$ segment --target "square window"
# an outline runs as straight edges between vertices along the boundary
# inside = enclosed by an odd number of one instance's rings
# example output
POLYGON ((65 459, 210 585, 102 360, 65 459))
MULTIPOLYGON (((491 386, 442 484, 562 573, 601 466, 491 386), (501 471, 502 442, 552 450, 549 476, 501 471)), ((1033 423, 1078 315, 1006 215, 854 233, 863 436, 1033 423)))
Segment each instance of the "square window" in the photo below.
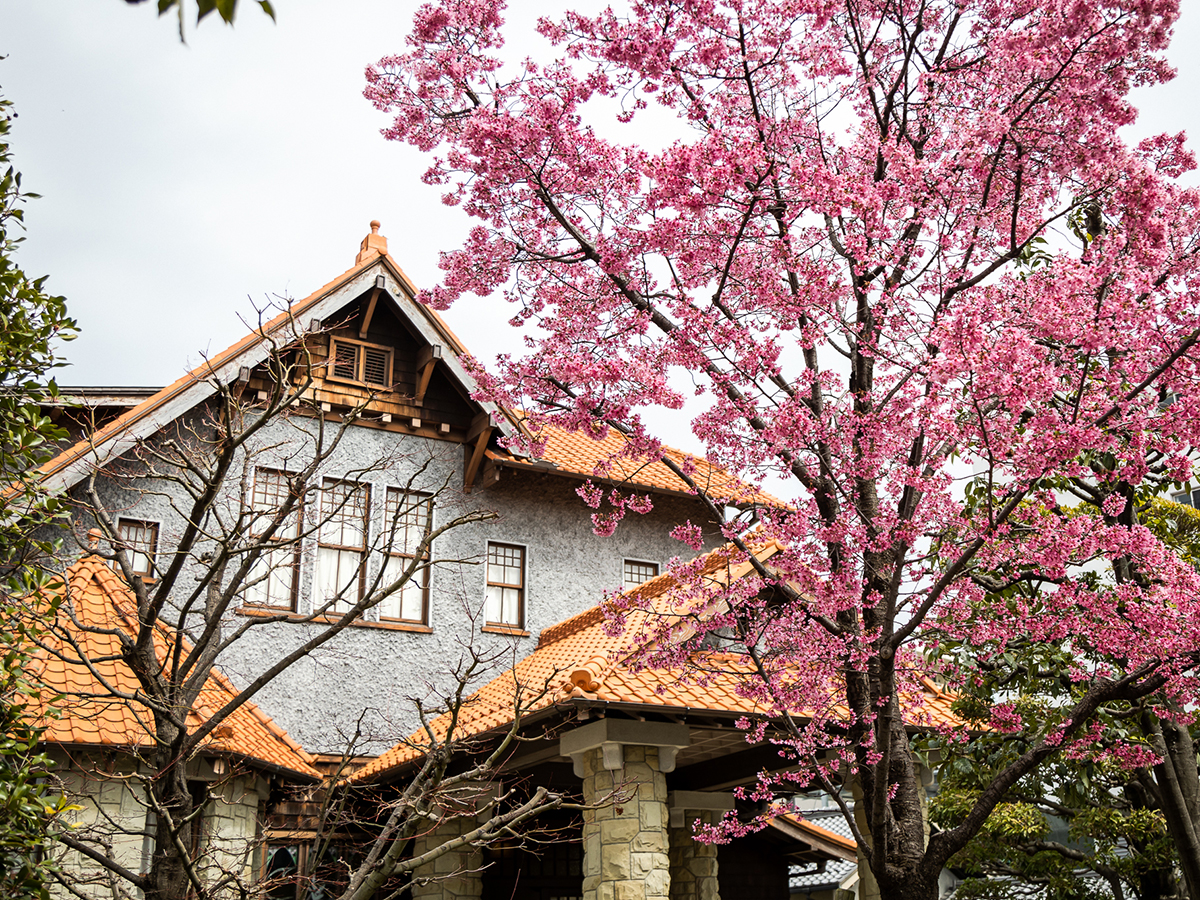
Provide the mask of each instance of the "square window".
POLYGON ((487 581, 485 607, 485 624, 523 627, 524 621, 525 567, 525 549, 519 546, 489 542, 487 546, 487 581))
POLYGON ((623 585, 626 590, 637 586, 659 575, 659 564, 650 562, 643 562, 626 559, 623 565, 623 585))
MULTIPOLYGON (((117 544, 125 550, 128 562, 134 575, 147 579, 153 577, 159 532, 159 523, 133 519, 119 518, 117 522, 117 544)), ((112 568, 119 572, 119 567, 114 559, 112 568)))
POLYGON ((335 379, 355 382, 377 388, 390 388, 392 381, 392 348, 340 338, 331 338, 330 356, 327 368, 327 376, 335 379))
MULTIPOLYGON (((383 568, 379 584, 383 589, 400 578, 421 550, 421 542, 431 527, 432 497, 427 494, 402 491, 398 488, 388 488, 385 497, 384 535, 386 540, 383 568)), ((425 567, 415 572, 409 581, 379 603, 380 619, 428 624, 428 603, 429 569, 425 567)), ((429 560, 429 547, 419 554, 420 559, 429 560)))

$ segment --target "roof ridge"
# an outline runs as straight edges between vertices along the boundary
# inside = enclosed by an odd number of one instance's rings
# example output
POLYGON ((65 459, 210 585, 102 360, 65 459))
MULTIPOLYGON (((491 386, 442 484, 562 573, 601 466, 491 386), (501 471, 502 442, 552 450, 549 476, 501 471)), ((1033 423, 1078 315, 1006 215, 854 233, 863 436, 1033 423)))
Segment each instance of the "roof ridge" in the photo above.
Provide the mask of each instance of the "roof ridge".
MULTIPOLYGON (((606 606, 610 601, 606 599, 541 631, 536 649, 554 644, 587 628, 603 622, 606 617, 606 606)), ((622 596, 639 594, 653 589, 669 587, 669 583, 675 580, 669 570, 635 586, 623 589, 615 596, 622 596)))
MULTIPOLYGON (((662 635, 647 641, 623 640, 607 653, 596 654, 568 669, 567 683, 561 689, 568 694, 593 693, 599 689, 608 674, 637 655, 661 643, 662 635)), ((605 621, 605 600, 587 610, 544 630, 541 634, 535 651, 552 645, 605 621)), ((640 593, 652 593, 651 600, 661 596, 678 582, 669 570, 641 584, 623 591, 618 596, 634 596, 640 593)), ((754 556, 761 561, 783 548, 775 538, 759 547, 752 550, 754 556), (764 557, 764 551, 772 551, 764 557)), ((700 558, 707 560, 722 556, 727 559, 738 551, 731 541, 711 550, 700 558)), ((753 570, 753 564, 747 558, 730 569, 729 582, 741 577, 753 570)), ((641 612, 644 619, 649 620, 652 612, 636 607, 631 613, 641 612)), ((682 613, 666 610, 659 613, 665 616, 677 615, 682 619, 682 613)), ((620 636, 629 637, 629 622, 620 636)), ((678 622, 669 626, 673 635, 676 631, 678 622)), ((631 636, 638 638, 640 632, 631 636)))
MULTIPOLYGON (((684 638, 695 632, 695 626, 686 625, 680 627, 685 618, 685 613, 707 617, 714 614, 716 605, 723 603, 724 599, 709 597, 699 609, 683 611, 668 611, 662 615, 675 615, 678 620, 668 626, 669 635, 661 634, 635 647, 627 646, 611 659, 610 670, 629 661, 635 654, 643 653, 659 645, 665 637, 684 638)), ((729 559, 742 551, 730 541, 704 555, 705 560, 722 556, 726 559, 728 578, 725 587, 755 571, 750 556, 762 563, 785 548, 776 538, 771 538, 759 546, 746 545, 751 555, 732 566, 728 565, 729 559)), ((707 563, 701 571, 702 575, 707 568, 707 563)))
POLYGON ((603 607, 597 604, 569 618, 542 630, 536 648, 539 649, 549 646, 605 620, 603 607))

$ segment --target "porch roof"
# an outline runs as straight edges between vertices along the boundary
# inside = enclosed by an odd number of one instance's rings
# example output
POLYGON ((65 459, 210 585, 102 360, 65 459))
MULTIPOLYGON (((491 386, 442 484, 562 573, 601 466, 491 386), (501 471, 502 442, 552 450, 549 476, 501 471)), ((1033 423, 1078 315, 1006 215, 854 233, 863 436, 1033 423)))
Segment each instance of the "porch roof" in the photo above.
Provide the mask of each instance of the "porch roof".
MULTIPOLYGON (((685 711, 762 717, 771 714, 745 687, 751 665, 740 654, 709 651, 692 653, 688 667, 648 665, 644 654, 661 641, 681 642, 695 633, 694 621, 722 612, 726 588, 742 579, 757 577, 754 563, 729 544, 695 560, 689 585, 682 585, 668 572, 624 593, 629 602, 623 629, 608 616, 603 603, 542 631, 536 650, 467 698, 455 719, 447 712, 430 724, 439 741, 452 726, 459 740, 506 728, 513 723, 519 703, 524 720, 556 705, 576 701, 586 701, 673 712, 685 711)), ((429 737, 420 730, 353 774, 351 782, 380 781, 423 756, 429 737)), ((951 698, 926 680, 919 696, 905 697, 908 708, 919 708, 923 723, 956 722, 950 708, 951 698)), ((784 548, 777 541, 761 538, 747 546, 764 566, 784 548)), ((834 715, 846 714, 845 708, 834 703, 834 715)))

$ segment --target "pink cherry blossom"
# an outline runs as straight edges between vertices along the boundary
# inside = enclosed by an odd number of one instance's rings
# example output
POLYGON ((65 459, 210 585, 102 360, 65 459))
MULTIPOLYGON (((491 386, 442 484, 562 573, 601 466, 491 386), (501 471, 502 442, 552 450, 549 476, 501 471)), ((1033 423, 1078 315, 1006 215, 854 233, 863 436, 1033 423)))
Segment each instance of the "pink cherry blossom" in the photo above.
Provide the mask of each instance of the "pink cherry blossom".
MULTIPOLYGON (((694 639, 658 642, 645 664, 695 664, 706 628, 764 717, 745 724, 752 738, 775 740, 788 765, 756 786, 757 796, 856 779, 867 811, 865 832, 850 823, 886 897, 935 897, 939 869, 981 826, 1001 794, 983 796, 960 827, 923 837, 919 771, 905 723, 942 735, 948 747, 968 738, 928 708, 933 689, 969 690, 982 664, 1002 665, 1014 644, 1070 648, 1071 703, 1038 721, 1002 704, 991 710, 992 727, 1024 733, 1033 750, 996 776, 999 791, 1053 755, 1098 747, 1097 719, 1105 705, 1134 701, 1187 707, 1200 701, 1200 578, 1139 521, 1148 499, 1189 478, 1200 439, 1200 195, 1175 180, 1196 166, 1183 135, 1162 135, 1129 147, 1121 130, 1137 116, 1128 92, 1172 77, 1164 56, 1178 0, 634 0, 626 10, 554 15, 538 25, 559 55, 550 61, 502 58, 503 3, 441 0, 420 11, 406 51, 367 69, 367 98, 392 117, 385 134, 428 153, 426 178, 476 223, 465 244, 442 255, 443 280, 422 298, 441 309, 465 295, 504 297, 529 349, 479 376, 480 398, 524 408, 532 420, 600 438, 613 428, 628 437, 621 458, 670 464, 719 517, 733 497, 709 494, 693 462, 662 455, 654 413, 695 402, 692 430, 709 455, 751 490, 763 484, 786 503, 759 509, 751 536, 726 525, 743 561, 767 544, 782 548, 743 580, 717 586, 690 562, 674 566, 681 602, 707 617, 694 639)), ((604 533, 645 502, 587 484, 580 491, 604 533)), ((705 833, 715 841, 749 825, 728 820, 705 833)), ((699 549, 699 527, 687 522, 672 533, 699 549)), ((636 598, 611 597, 615 626, 636 598)), ((593 475, 611 480, 619 467, 601 465, 593 475)))

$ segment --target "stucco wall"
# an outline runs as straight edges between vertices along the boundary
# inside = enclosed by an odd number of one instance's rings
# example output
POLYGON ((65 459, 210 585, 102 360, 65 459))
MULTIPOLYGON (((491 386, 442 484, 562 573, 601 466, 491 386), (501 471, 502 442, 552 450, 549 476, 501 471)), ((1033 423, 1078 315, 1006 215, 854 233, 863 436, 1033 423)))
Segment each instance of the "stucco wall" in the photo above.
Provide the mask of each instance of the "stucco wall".
MULTIPOLYGON (((413 700, 439 694, 453 682, 453 671, 466 659, 465 643, 473 642, 494 655, 492 671, 477 673, 475 681, 492 676, 534 648, 539 631, 598 602, 605 592, 621 588, 623 559, 656 562, 665 567, 673 556, 693 556, 691 548, 669 537, 671 527, 688 518, 701 525, 704 513, 697 500, 655 494, 653 511, 645 515, 629 514, 611 538, 594 536, 588 508, 575 492, 580 480, 553 475, 504 470, 499 481, 485 490, 462 495, 463 451, 461 445, 364 427, 350 428, 322 476, 351 478, 371 484, 371 537, 377 538, 382 528, 385 487, 406 485, 435 494, 435 528, 465 512, 481 509, 496 513, 494 520, 461 526, 437 539, 433 558, 445 560, 430 577, 430 634, 376 627, 353 627, 287 671, 255 696, 255 701, 310 751, 339 752, 360 724, 363 732, 358 752, 377 753, 418 727, 413 700), (529 636, 483 634, 471 624, 483 605, 486 578, 485 553, 488 540, 521 545, 526 549, 525 629, 529 636)), ((160 556, 178 540, 188 502, 178 486, 145 479, 138 463, 110 466, 111 476, 98 479, 100 498, 115 514, 161 522, 160 556)), ((318 632, 323 626, 286 622, 254 627, 217 661, 238 686, 248 684, 268 665, 318 632)), ((244 467, 273 466, 295 471, 312 451, 316 422, 302 416, 266 428, 257 446, 267 448, 244 467)), ((302 549, 299 613, 310 612, 316 541, 309 539, 302 549)), ((193 585, 202 565, 197 562, 179 581, 179 593, 193 585)), ((226 625, 226 634, 250 620, 234 614, 226 625)), ((81 536, 91 524, 81 512, 74 526, 81 536)), ((710 546, 719 542, 716 529, 708 527, 710 546)), ((231 491, 237 491, 238 471, 231 478, 231 491)))

